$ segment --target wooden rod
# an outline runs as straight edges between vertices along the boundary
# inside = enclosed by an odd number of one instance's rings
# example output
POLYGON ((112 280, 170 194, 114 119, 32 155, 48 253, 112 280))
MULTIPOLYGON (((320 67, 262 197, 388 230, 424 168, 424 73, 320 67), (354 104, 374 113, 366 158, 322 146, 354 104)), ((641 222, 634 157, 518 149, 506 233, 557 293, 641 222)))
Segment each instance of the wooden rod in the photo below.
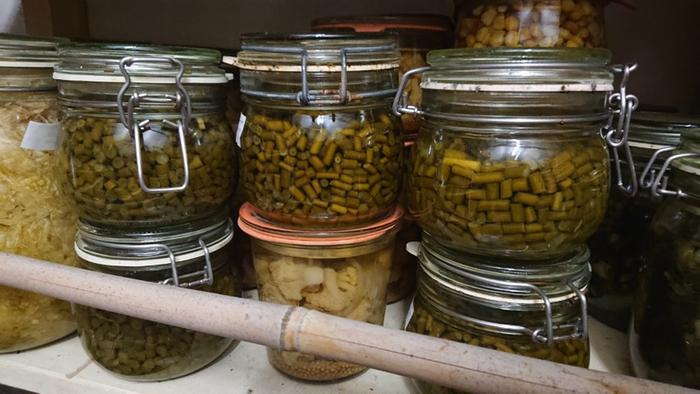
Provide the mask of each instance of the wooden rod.
POLYGON ((0 284, 46 295, 79 304, 211 334, 252 342, 282 350, 296 351, 356 363, 474 393, 552 393, 569 392, 592 393, 653 393, 666 394, 686 392, 683 388, 625 376, 605 373, 496 351, 431 337, 386 328, 329 315, 303 308, 272 304, 167 286, 59 265, 25 257, 0 252, 0 284))

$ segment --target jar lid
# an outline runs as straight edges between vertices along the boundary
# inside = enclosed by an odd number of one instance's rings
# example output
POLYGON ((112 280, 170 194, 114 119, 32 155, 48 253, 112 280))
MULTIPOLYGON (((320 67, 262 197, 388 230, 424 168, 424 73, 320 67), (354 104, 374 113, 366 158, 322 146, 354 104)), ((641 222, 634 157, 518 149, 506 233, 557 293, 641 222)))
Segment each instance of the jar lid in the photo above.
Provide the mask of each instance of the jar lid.
POLYGON ((64 81, 98 82, 109 83, 125 83, 125 78, 120 65, 123 59, 130 57, 134 59, 133 63, 126 65, 125 69, 133 83, 154 84, 172 83, 178 72, 181 63, 182 66, 182 84, 222 84, 228 82, 224 70, 218 67, 222 56, 219 51, 199 48, 122 44, 68 43, 58 46, 59 61, 55 68, 54 79, 64 81))
POLYGON ((56 63, 58 58, 57 47, 60 43, 67 43, 68 39, 56 38, 43 38, 5 34, 0 34, 0 67, 43 68, 53 68, 56 63))
POLYGON ((302 58, 305 54, 307 72, 341 72, 343 68, 343 61, 348 72, 394 69, 399 68, 399 54, 395 36, 387 34, 307 33, 286 34, 268 33, 249 33, 241 36, 241 49, 237 58, 232 60, 237 67, 246 70, 302 73, 302 58))
POLYGON ((310 230, 298 227, 281 226, 264 219, 257 214, 254 207, 250 203, 246 203, 240 208, 238 223, 239 228, 250 236, 257 239, 277 244, 300 246, 342 246, 360 244, 378 239, 396 230, 403 215, 403 209, 398 206, 387 216, 380 220, 366 225, 356 227, 322 230, 310 230))
POLYGON ((652 112, 641 111, 634 113, 631 120, 630 129, 628 140, 631 147, 645 150, 654 151, 663 148, 676 146, 680 144, 681 137, 681 133, 687 130, 700 129, 700 117, 690 115, 674 113, 652 112))
POLYGON ((77 256, 89 263, 100 266, 118 268, 137 268, 156 267, 166 269, 171 265, 173 258, 176 263, 185 263, 204 257, 225 247, 234 238, 233 222, 229 217, 208 226, 196 229, 182 229, 178 231, 170 231, 162 233, 154 232, 131 233, 118 235, 107 235, 93 230, 87 225, 82 223, 76 236, 75 249, 77 256))
POLYGON ((452 22, 448 16, 431 14, 394 14, 390 15, 347 16, 320 18, 312 21, 312 31, 350 31, 360 33, 397 32, 399 36, 399 46, 402 50, 411 49, 428 49, 449 47, 451 38, 452 22))
POLYGON ((611 52, 605 49, 590 49, 518 48, 462 48, 431 51, 428 55, 427 61, 431 68, 423 74, 421 85, 422 89, 477 92, 526 92, 530 93, 547 92, 609 92, 613 90, 613 73, 607 68, 611 58, 611 52))
POLYGON ((577 292, 584 293, 591 276, 591 271, 589 263, 590 253, 584 245, 569 255, 555 259, 542 260, 535 263, 458 253, 444 247, 434 240, 430 234, 424 232, 418 253, 421 269, 434 281, 456 295, 475 302, 500 306, 505 305, 511 310, 529 310, 541 308, 548 302, 554 304, 571 300, 578 297, 577 292))

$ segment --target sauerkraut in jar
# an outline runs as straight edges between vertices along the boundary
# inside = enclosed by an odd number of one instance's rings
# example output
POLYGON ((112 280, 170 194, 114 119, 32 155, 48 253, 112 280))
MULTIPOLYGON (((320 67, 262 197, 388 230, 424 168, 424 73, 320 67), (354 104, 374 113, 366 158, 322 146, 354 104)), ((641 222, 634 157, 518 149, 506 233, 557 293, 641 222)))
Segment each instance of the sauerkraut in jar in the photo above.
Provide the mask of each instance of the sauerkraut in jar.
MULTIPOLYGON (((36 258, 62 264, 75 265, 76 261, 72 246, 77 224, 76 211, 70 200, 60 194, 53 171, 56 161, 55 151, 59 117, 54 83, 51 77, 52 66, 55 61, 55 42, 4 35, 0 35, 0 54, 11 66, 0 66, 0 196, 0 251, 36 258)), ((0 286, 0 353, 18 351, 42 345, 64 337, 74 331, 75 326, 68 303, 45 296, 0 286)))

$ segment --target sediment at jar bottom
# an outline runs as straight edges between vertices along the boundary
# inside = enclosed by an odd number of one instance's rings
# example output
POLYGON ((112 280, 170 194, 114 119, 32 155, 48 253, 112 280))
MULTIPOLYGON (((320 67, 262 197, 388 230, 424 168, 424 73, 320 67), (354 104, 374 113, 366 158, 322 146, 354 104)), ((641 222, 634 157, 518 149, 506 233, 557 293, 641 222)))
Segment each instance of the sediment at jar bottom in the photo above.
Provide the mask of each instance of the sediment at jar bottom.
MULTIPOLYGON (((254 259, 261 301, 306 307, 350 319, 382 325, 385 311, 387 284, 389 279, 392 253, 392 247, 386 247, 380 250, 358 256, 320 259, 285 256, 279 254, 267 252, 254 244, 254 259)), ((301 379, 320 381, 336 380, 362 372, 365 368, 357 365, 291 352, 282 352, 269 350, 270 362, 280 371, 301 379)))
POLYGON ((563 255, 587 239, 596 230, 604 215, 608 196, 608 158, 602 142, 553 144, 530 149, 520 147, 517 159, 494 160, 489 158, 505 151, 502 146, 488 146, 489 142, 472 143, 466 139, 445 140, 438 144, 420 138, 412 153, 412 167, 409 179, 409 205, 420 226, 440 242, 458 249, 481 254, 505 254, 524 258, 563 255))
MULTIPOLYGON (((234 341, 229 339, 97 309, 83 306, 75 306, 75 312, 78 322, 78 331, 84 348, 97 363, 106 369, 126 379, 140 381, 156 381, 172 379, 194 372, 208 365, 224 353, 234 341)), ((202 288, 203 291, 211 291, 219 294, 236 295, 234 288, 234 278, 229 275, 217 278, 213 286, 202 288)))
POLYGON ((242 187, 248 199, 261 215, 273 221, 301 225, 326 226, 330 225, 355 224, 385 215, 393 208, 398 197, 401 145, 395 121, 383 113, 357 111, 353 112, 296 112, 271 113, 259 112, 251 108, 242 137, 242 187))
MULTIPOLYGON (((589 345, 587 340, 576 340, 558 341, 551 345, 533 343, 531 338, 526 336, 516 339, 510 339, 484 334, 464 328, 460 328, 456 325, 441 320, 418 303, 414 301, 414 311, 406 328, 407 331, 440 338, 519 355, 561 363, 587 368, 589 361, 589 345)), ((463 392, 421 381, 415 381, 423 393, 438 394, 459 394, 463 392)))
MULTIPOLYGON (((154 193, 145 192, 139 184, 133 137, 118 119, 81 116, 69 117, 62 122, 63 137, 60 167, 67 195, 73 197, 81 210, 81 218, 93 223, 104 223, 115 226, 166 224, 176 223, 216 211, 226 204, 233 191, 236 178, 233 137, 228 124, 223 116, 196 116, 186 137, 189 171, 189 182, 184 192, 154 193)), ((176 187, 184 182, 184 165, 177 131, 149 130, 143 133, 143 149, 142 154, 144 183, 150 188, 176 187)))
POLYGON ((541 47, 594 48, 603 47, 605 43, 605 36, 603 20, 603 2, 596 0, 563 0, 559 1, 543 0, 528 1, 518 0, 507 0, 505 1, 487 1, 474 8, 459 21, 458 34, 456 47, 480 48, 487 47, 541 47))

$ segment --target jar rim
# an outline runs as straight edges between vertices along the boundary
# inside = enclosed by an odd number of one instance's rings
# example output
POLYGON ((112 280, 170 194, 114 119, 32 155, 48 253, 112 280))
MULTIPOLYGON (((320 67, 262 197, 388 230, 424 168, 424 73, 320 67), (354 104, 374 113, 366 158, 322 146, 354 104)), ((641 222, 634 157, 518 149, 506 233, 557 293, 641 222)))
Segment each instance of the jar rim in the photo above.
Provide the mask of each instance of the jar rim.
POLYGON ((69 40, 64 38, 45 38, 7 34, 0 34, 0 67, 3 68, 45 68, 52 69, 58 60, 57 45, 69 42, 69 40))
POLYGON ((338 16, 318 18, 312 21, 312 30, 320 30, 328 28, 350 28, 358 32, 377 32, 389 30, 414 30, 426 32, 436 32, 443 33, 448 32, 452 27, 452 21, 448 16, 437 14, 400 14, 360 15, 338 16), (371 25, 370 29, 367 25, 371 25))
POLYGON ((681 133, 698 133, 700 130, 700 117, 684 114, 661 112, 656 112, 640 111, 633 114, 630 126, 629 140, 630 146, 652 152, 661 148, 677 146, 681 143, 681 133))
POLYGON ((464 68, 487 65, 491 64, 501 68, 506 68, 513 65, 527 65, 531 66, 546 65, 553 67, 604 67, 608 65, 613 55, 608 49, 598 48, 474 48, 453 48, 451 49, 440 49, 429 52, 427 59, 429 65, 441 68, 464 68))
MULTIPOLYGON (((181 62, 184 68, 182 82, 186 84, 220 84, 228 82, 224 70, 219 67, 221 56, 220 52, 212 49, 176 46, 145 45, 122 43, 72 43, 63 43, 58 46, 58 62, 55 67, 54 79, 64 81, 123 83, 125 79, 120 67, 120 61, 125 58, 132 57, 138 59, 174 59, 173 62, 181 62)), ((151 83, 155 84, 172 83, 177 71, 173 64, 137 61, 126 67, 129 75, 135 83, 151 83)))
POLYGON ((394 231, 400 224, 403 214, 403 210, 399 205, 387 216, 377 221, 365 225, 354 227, 333 228, 324 230, 314 229, 306 229, 302 227, 292 227, 280 225, 266 220, 256 213, 254 206, 248 202, 241 206, 239 213, 238 225, 241 230, 253 238, 277 244, 300 246, 342 246, 355 245, 370 242, 380 238, 394 231))
POLYGON ((90 227, 82 223, 77 233, 74 247, 77 255, 87 262, 98 266, 120 268, 154 268, 169 267, 171 263, 169 252, 172 252, 176 263, 186 263, 222 249, 232 241, 234 233, 233 220, 227 218, 202 228, 162 233, 157 232, 125 235, 106 235, 91 231, 90 227))

